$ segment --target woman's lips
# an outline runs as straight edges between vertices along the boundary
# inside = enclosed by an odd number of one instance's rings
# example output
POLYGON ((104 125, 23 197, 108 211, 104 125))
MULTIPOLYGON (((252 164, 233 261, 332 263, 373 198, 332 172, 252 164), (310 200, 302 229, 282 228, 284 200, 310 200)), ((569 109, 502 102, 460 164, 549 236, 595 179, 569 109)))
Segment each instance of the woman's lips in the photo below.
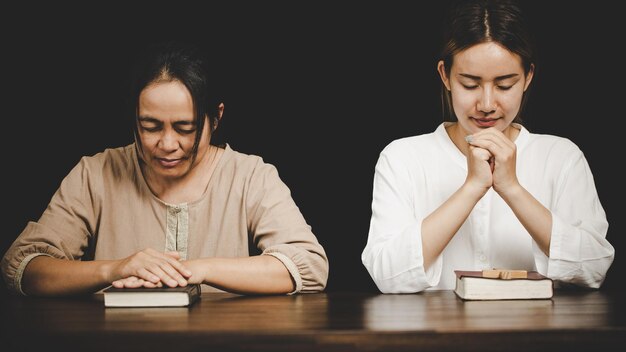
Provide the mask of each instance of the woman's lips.
POLYGON ((485 127, 483 128, 492 127, 497 123, 498 119, 499 118, 493 119, 482 119, 472 118, 473 121, 480 127, 485 127))
POLYGON ((155 159, 157 160, 160 165, 166 168, 171 168, 175 167, 181 163, 182 161, 182 159, 172 159, 160 158, 155 159))

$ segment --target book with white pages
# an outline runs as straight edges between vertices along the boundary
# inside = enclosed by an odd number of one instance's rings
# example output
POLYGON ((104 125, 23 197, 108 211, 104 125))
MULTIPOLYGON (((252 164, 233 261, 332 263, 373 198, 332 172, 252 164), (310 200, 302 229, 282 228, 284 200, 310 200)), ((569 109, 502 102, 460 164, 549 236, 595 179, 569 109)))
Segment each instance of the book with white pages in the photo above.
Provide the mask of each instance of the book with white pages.
POLYGON ((105 289, 102 292, 104 296, 104 303, 105 307, 181 307, 190 306, 200 298, 201 292, 200 284, 174 287, 144 288, 146 287, 136 288, 117 288, 112 286, 105 289))

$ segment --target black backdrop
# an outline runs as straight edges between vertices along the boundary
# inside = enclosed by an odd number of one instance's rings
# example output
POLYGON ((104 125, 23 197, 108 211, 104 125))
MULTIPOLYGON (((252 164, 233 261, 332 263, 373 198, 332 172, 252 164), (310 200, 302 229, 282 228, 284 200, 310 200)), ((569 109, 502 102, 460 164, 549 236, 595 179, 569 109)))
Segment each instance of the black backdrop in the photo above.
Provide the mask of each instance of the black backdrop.
MULTIPOLYGON (((150 2, 139 5, 47 5, 5 9, 2 27, 2 146, 4 191, 0 248, 3 254, 29 220, 37 220, 62 179, 83 155, 90 155, 109 147, 122 146, 132 141, 128 123, 121 116, 124 83, 132 50, 141 43, 169 38, 187 37, 205 42, 220 59, 226 107, 218 138, 240 152, 259 155, 275 166, 330 258, 329 290, 377 290, 359 259, 368 234, 374 165, 382 148, 396 138, 430 132, 442 121, 436 65, 443 2, 401 2, 377 1, 365 3, 264 1, 201 5, 172 2, 167 6, 150 2)), ((566 1, 524 1, 537 39, 540 57, 525 126, 533 132, 555 134, 569 138, 579 145, 590 163, 610 225, 608 237, 618 251, 604 288, 617 288, 624 263, 620 254, 624 243, 621 198, 625 192, 616 172, 623 148, 618 125, 623 113, 624 70, 615 48, 623 46, 622 21, 610 1, 601 0, 587 6, 566 1)))

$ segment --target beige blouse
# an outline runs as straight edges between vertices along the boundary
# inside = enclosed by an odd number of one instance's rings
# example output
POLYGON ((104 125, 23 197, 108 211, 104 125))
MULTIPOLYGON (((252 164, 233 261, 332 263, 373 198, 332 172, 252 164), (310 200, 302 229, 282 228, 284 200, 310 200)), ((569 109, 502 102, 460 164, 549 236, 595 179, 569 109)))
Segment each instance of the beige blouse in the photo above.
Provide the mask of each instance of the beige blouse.
POLYGON ((295 292, 318 292, 325 288, 328 275, 328 260, 326 254, 291 197, 290 190, 281 180, 275 167, 264 162, 261 157, 235 152, 227 144, 204 193, 196 202, 173 205, 163 202, 150 191, 139 167, 135 144, 108 150, 89 157, 83 157, 63 181, 39 221, 29 223, 5 254, 1 262, 2 275, 10 290, 22 294, 21 277, 29 261, 40 255, 73 260, 111 260, 124 258, 148 247, 164 251, 177 250, 184 259, 215 257, 247 257, 253 255, 272 255, 281 261, 289 271, 296 285, 295 292))

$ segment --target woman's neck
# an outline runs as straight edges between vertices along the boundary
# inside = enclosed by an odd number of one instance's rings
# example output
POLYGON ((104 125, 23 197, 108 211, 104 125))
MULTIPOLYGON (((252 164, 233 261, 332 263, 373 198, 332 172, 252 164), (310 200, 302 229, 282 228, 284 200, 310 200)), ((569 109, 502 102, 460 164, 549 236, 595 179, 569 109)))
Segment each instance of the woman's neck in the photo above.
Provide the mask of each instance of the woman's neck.
POLYGON ((210 145, 203 155, 198 155, 188 172, 181 177, 175 178, 168 178, 158 177, 149 171, 144 173, 148 185, 153 194, 164 202, 171 204, 179 204, 192 202, 197 200, 204 194, 216 165, 224 150, 218 147, 210 145))

